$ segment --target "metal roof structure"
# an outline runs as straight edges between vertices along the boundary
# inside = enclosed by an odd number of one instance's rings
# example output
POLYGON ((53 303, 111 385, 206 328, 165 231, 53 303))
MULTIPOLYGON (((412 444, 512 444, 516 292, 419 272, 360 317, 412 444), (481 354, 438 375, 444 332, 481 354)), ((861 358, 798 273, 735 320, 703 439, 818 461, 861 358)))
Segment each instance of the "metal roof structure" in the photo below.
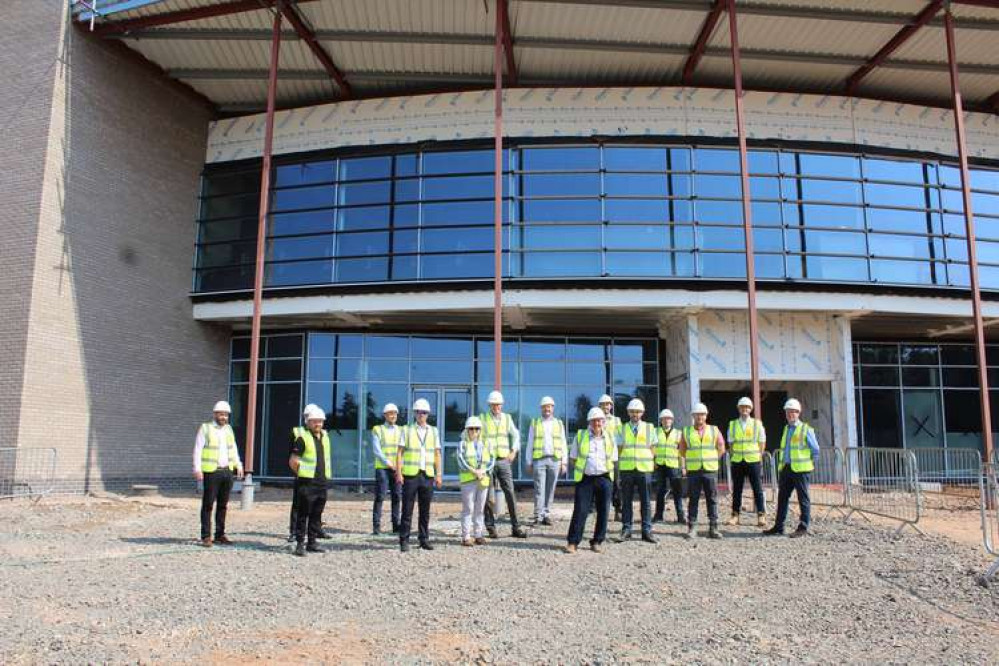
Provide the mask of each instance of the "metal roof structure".
MULTIPOLYGON (((719 0, 301 0, 285 3, 277 98, 278 109, 340 100, 444 90, 492 88, 495 11, 505 11, 505 86, 690 86, 731 88, 732 76, 728 32, 720 19, 726 2, 719 0)), ((941 0, 740 0, 737 5, 744 86, 751 90, 851 95, 936 106, 950 106, 950 89, 941 0)), ((274 0, 111 0, 99 4, 93 32, 106 39, 119 41, 210 102, 222 114, 258 112, 265 107, 274 0)), ((953 0, 962 90, 967 109, 999 114, 999 0, 953 0)), ((79 5, 75 17, 81 29, 89 30, 92 12, 79 5)))

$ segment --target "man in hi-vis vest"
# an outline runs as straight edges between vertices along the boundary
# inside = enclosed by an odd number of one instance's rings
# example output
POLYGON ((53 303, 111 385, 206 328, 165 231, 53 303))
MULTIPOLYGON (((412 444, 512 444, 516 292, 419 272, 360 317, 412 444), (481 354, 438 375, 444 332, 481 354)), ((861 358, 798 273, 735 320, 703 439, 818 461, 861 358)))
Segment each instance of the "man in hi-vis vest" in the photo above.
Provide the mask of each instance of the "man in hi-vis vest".
POLYGON ((234 434, 229 422, 231 407, 227 401, 218 401, 213 408, 213 420, 202 424, 197 432, 193 458, 193 471, 195 479, 203 483, 203 490, 201 510, 201 546, 212 547, 211 517, 213 505, 216 505, 215 514, 216 521, 214 542, 224 545, 232 544, 224 532, 228 500, 233 484, 233 477, 243 479, 243 467, 239 457, 234 434))
POLYGON ((488 396, 489 411, 479 416, 483 426, 483 439, 490 446, 495 462, 492 474, 492 484, 485 509, 485 523, 489 538, 496 539, 498 535, 495 525, 494 493, 498 487, 503 492, 510 518, 513 536, 517 538, 527 538, 527 533, 520 527, 517 515, 515 490, 512 467, 521 447, 520 433, 509 414, 503 411, 504 397, 499 391, 492 391, 488 396))
MULTIPOLYGON (((614 407, 614 400, 609 394, 602 394, 598 400, 598 405, 605 414, 605 418, 604 431, 609 437, 614 438, 616 443, 620 446, 620 430, 622 423, 621 419, 613 413, 614 407)), ((612 501, 615 511, 614 521, 621 521, 620 475, 615 474, 613 481, 612 501)))
POLYGON ((289 466, 296 473, 298 486, 296 500, 297 519, 295 556, 304 557, 307 552, 320 553, 324 552, 316 542, 322 531, 322 514, 327 501, 327 486, 332 477, 331 452, 332 446, 327 432, 324 428, 326 413, 316 405, 310 405, 305 414, 306 427, 294 429, 289 466))
POLYGON ((402 428, 397 425, 398 407, 392 403, 387 403, 383 409, 384 423, 373 427, 371 437, 375 468, 375 494, 373 506, 373 535, 380 535, 383 502, 385 495, 390 494, 392 534, 397 534, 399 529, 402 487, 396 480, 395 459, 401 439, 402 428))
POLYGON ((606 414, 600 407, 592 407, 587 414, 588 428, 577 432, 569 456, 575 484, 574 508, 567 537, 566 553, 574 554, 582 540, 590 507, 595 505, 597 514, 595 528, 590 544, 593 552, 601 553, 607 532, 608 517, 611 501, 615 463, 618 457, 618 450, 614 438, 604 430, 606 414))
POLYGON ((555 400, 549 396, 544 396, 540 403, 541 417, 532 421, 527 440, 532 446, 531 461, 528 465, 528 472, 532 474, 534 483, 534 522, 548 526, 552 525, 550 513, 558 478, 565 473, 567 456, 567 443, 564 423, 554 416, 555 400))
POLYGON ((402 510, 399 533, 400 552, 408 552, 414 505, 419 504, 418 536, 420 549, 434 550, 429 541, 429 521, 434 489, 442 487, 442 444, 437 427, 429 425, 430 406, 427 399, 416 399, 412 407, 415 422, 403 428, 402 439, 396 455, 396 481, 402 485, 402 510))
POLYGON ((787 423, 783 430, 778 453, 779 483, 777 515, 774 526, 763 533, 767 535, 782 535, 788 511, 788 507, 792 490, 796 493, 800 510, 800 521, 798 527, 790 536, 794 538, 805 536, 809 533, 810 521, 810 498, 809 493, 810 475, 814 468, 814 460, 819 456, 819 448, 814 429, 806 423, 800 420, 801 406, 799 401, 792 398, 787 401, 784 406, 787 423))
POLYGON ((679 428, 674 427, 674 415, 670 409, 663 409, 659 415, 660 426, 657 430, 657 445, 655 449, 655 459, 657 486, 655 511, 652 522, 660 522, 664 520, 666 494, 672 495, 677 523, 686 524, 683 502, 683 473, 679 451, 681 432, 679 428))
MULTIPOLYGON (((299 479, 296 475, 293 485, 291 506, 290 508, 289 533, 288 542, 292 543, 296 542, 296 535, 298 515, 297 503, 299 486, 300 486, 299 479)), ((293 449, 297 439, 302 428, 298 426, 291 428, 290 444, 293 449)), ((303 423, 305 423, 309 413, 316 409, 321 409, 316 405, 311 403, 303 409, 303 423)), ((320 539, 329 539, 332 537, 321 528, 318 537, 320 539)))
POLYGON ((697 524, 700 496, 703 490, 709 519, 709 538, 721 540, 722 536, 718 529, 717 477, 719 468, 719 463, 725 452, 724 438, 718 428, 707 423, 708 409, 703 403, 697 403, 691 411, 693 424, 683 428, 680 445, 680 454, 684 457, 686 466, 689 498, 688 503, 688 530, 684 537, 690 539, 697 537, 697 524))
POLYGON ((657 443, 655 426, 642 420, 645 410, 644 402, 636 398, 631 400, 627 406, 629 420, 620 427, 618 438, 618 471, 620 475, 622 527, 620 541, 632 539, 633 513, 633 499, 636 488, 639 494, 641 517, 642 540, 649 543, 658 543, 652 535, 651 475, 654 470, 654 448, 657 443))
POLYGON ((754 504, 757 517, 757 526, 765 527, 765 505, 761 474, 762 456, 766 446, 766 434, 762 421, 752 416, 753 404, 749 397, 741 397, 737 404, 740 417, 729 422, 727 438, 730 449, 731 470, 733 487, 732 498, 732 513, 728 525, 738 525, 739 523, 745 478, 749 478, 753 492, 754 504))

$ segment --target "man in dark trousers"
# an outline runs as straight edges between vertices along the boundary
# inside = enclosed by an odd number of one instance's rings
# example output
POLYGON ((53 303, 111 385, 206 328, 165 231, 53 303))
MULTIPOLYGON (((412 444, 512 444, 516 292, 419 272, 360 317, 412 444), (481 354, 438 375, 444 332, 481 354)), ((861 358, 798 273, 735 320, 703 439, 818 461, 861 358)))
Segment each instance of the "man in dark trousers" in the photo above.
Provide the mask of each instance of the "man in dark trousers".
POLYGON ((234 478, 243 479, 243 468, 236 445, 234 433, 229 423, 231 408, 227 401, 218 401, 213 408, 213 420, 202 424, 197 432, 193 458, 193 471, 195 479, 203 483, 203 491, 201 511, 201 546, 212 547, 211 517, 214 504, 216 521, 214 543, 231 546, 232 542, 225 534, 225 525, 227 506, 234 478))
POLYGON ((608 516, 610 508, 615 464, 618 458, 618 451, 614 437, 604 430, 606 414, 600 407, 592 407, 587 414, 588 429, 578 431, 569 453, 570 463, 575 484, 574 506, 565 548, 565 553, 574 554, 582 540, 590 507, 595 505, 597 514, 595 528, 590 544, 593 551, 597 553, 602 552, 607 530, 608 516))
MULTIPOLYGON (((297 500, 299 485, 298 477, 296 475, 293 485, 292 499, 290 508, 289 531, 288 543, 292 543, 296 541, 296 529, 298 512, 297 509, 297 500)), ((305 429, 296 425, 291 432, 292 447, 299 436, 299 431, 305 429)), ((303 412, 303 422, 310 410, 319 409, 317 405, 309 403, 303 412)), ((319 539, 327 539, 332 538, 320 527, 319 539)))
POLYGON ((810 476, 814 468, 814 461, 819 455, 819 448, 814 429, 806 423, 800 420, 801 406, 799 401, 792 398, 787 401, 784 406, 787 423, 784 427, 778 452, 779 470, 778 499, 777 515, 774 526, 763 533, 767 535, 783 535, 791 493, 796 492, 800 510, 800 523, 790 537, 797 538, 809 535, 810 524, 810 476))
POLYGON ((725 441, 718 428, 707 423, 708 411, 704 403, 697 403, 691 411, 693 424, 683 429, 680 444, 680 455, 684 458, 687 474, 689 499, 688 504, 688 532, 684 535, 688 540, 697 537, 697 525, 700 496, 703 490, 709 521, 709 538, 721 540, 722 536, 718 528, 717 477, 721 459, 725 452, 725 441))
POLYGON ((420 549, 434 550, 429 541, 429 518, 434 489, 442 487, 442 446, 438 429, 428 423, 430 408, 428 401, 422 398, 415 401, 412 410, 415 422, 403 428, 402 439, 396 454, 395 474, 396 480, 403 488, 402 512, 399 532, 400 552, 408 552, 414 504, 419 506, 419 523, 418 528, 420 549))
POLYGON ((297 544, 294 554, 304 558, 306 551, 317 553, 323 552, 316 542, 322 530, 322 515, 327 499, 327 487, 332 475, 330 438, 323 428, 326 417, 324 411, 315 405, 310 405, 305 414, 306 428, 299 428, 294 431, 294 437, 289 465, 296 474, 298 487, 295 500, 297 511, 295 536, 297 544))

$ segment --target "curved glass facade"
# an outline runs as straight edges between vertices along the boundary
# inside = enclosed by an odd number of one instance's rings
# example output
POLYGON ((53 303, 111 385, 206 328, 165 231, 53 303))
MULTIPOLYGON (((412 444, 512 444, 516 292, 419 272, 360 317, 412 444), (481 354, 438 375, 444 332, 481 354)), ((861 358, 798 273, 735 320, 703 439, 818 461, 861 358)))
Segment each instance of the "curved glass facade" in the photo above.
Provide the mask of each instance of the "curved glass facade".
MULTIPOLYGON (((738 154, 734 147, 608 143, 576 145, 514 145, 504 151, 504 273, 507 278, 743 279, 745 274, 738 154)), ((488 279, 493 273, 493 151, 440 144, 429 150, 331 157, 293 156, 279 159, 274 167, 265 285, 275 287, 387 282, 488 279)), ((749 156, 757 277, 762 280, 965 287, 969 284, 959 171, 955 165, 931 160, 784 149, 752 149, 749 156)), ((196 293, 252 289, 259 193, 258 165, 209 167, 204 174, 195 269, 196 293)), ((971 175, 982 288, 999 291, 999 170, 974 168, 971 175)))

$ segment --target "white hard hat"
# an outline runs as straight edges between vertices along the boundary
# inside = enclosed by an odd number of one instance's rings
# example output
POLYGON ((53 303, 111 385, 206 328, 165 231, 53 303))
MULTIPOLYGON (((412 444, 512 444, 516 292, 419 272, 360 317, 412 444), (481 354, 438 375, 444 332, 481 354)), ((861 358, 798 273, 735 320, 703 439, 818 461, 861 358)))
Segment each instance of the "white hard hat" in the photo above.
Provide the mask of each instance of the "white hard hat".
POLYGON ((704 403, 698 403, 694 405, 691 411, 691 414, 708 414, 708 409, 704 403))
POLYGON ((645 412, 645 407, 643 401, 637 398, 635 398, 628 402, 627 411, 638 411, 645 412))
POLYGON ((671 410, 667 408, 662 410, 659 415, 660 420, 661 419, 666 418, 674 418, 674 416, 671 410))
POLYGON ((540 406, 544 406, 549 405, 555 407, 555 402, 553 398, 549 396, 545 396, 541 399, 540 406))
POLYGON ((382 412, 383 414, 391 412, 395 412, 398 413, 398 408, 396 404, 392 403, 387 403, 383 408, 382 412))
POLYGON ((606 416, 602 409, 598 407, 594 407, 589 410, 587 417, 587 421, 591 421, 599 419, 601 420, 606 419, 606 416))
POLYGON ((784 406, 784 410, 792 410, 801 411, 801 404, 797 399, 791 398, 785 402, 784 406))
POLYGON ((498 404, 502 405, 505 402, 502 393, 498 391, 493 391, 488 394, 487 402, 489 405, 498 404))
POLYGON ((738 400, 737 407, 749 406, 747 407, 753 408, 753 404, 752 400, 748 397, 743 397, 738 400))
POLYGON ((218 401, 214 406, 212 412, 220 412, 231 413, 231 409, 230 404, 226 401, 218 401))
POLYGON ((412 408, 415 413, 421 411, 429 413, 431 411, 429 403, 426 399, 420 398, 415 401, 412 408))
POLYGON ((610 395, 604 394, 598 400, 598 406, 606 403, 612 403, 613 405, 614 400, 610 395))
POLYGON ((317 404, 311 403, 304 408, 303 413, 303 418, 307 418, 310 412, 316 409, 320 409, 317 404))
POLYGON ((325 421, 326 417, 325 411, 315 405, 309 405, 305 412, 305 417, 306 421, 315 420, 320 420, 325 421))
POLYGON ((482 423, 480 419, 476 416, 471 416, 466 419, 465 425, 465 429, 474 428, 482 429, 482 423))

